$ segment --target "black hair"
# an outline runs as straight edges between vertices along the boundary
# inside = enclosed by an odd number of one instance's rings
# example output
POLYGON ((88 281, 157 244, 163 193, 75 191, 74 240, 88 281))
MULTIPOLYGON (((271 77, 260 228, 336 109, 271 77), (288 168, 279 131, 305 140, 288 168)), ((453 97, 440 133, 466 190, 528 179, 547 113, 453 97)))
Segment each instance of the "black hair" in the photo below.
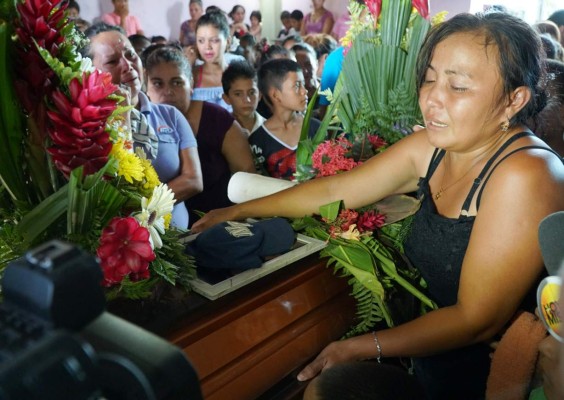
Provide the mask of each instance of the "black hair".
POLYGON ((307 52, 314 60, 317 60, 317 54, 314 48, 309 44, 305 42, 301 42, 294 44, 291 49, 295 54, 299 51, 307 52))
POLYGON ((148 47, 143 53, 143 62, 146 72, 146 78, 148 79, 151 70, 160 64, 167 63, 176 65, 190 81, 192 77, 192 73, 190 64, 188 60, 184 55, 182 51, 175 46, 159 44, 148 47))
POLYGON ((564 9, 560 9, 552 13, 547 19, 555 23, 559 27, 564 25, 564 9))
POLYGON ((242 8, 243 10, 243 12, 245 12, 245 8, 241 5, 234 5, 232 9, 228 14, 228 16, 232 19, 233 19, 233 15, 237 12, 237 9, 242 8))
POLYGON ((563 137, 564 125, 564 63, 550 58, 547 62, 547 90, 549 94, 549 100, 547 105, 536 117, 531 119, 528 125, 531 130, 562 156, 564 157, 564 141, 563 137))
POLYGON ((80 8, 79 4, 75 1, 73 0, 69 0, 67 3, 67 9, 72 8, 76 9, 78 12, 79 14, 80 12, 80 8))
POLYGON ((151 45, 151 43, 150 39, 145 36, 141 34, 133 34, 129 36, 128 37, 128 38, 134 48, 138 45, 141 47, 145 47, 145 48, 151 45))
POLYGON ((249 79, 257 82, 257 73, 253 66, 247 61, 232 61, 222 75, 222 84, 224 93, 228 94, 232 84, 238 79, 249 79))
POLYGON ((459 14, 431 29, 419 53, 417 63, 417 88, 421 89, 435 49, 438 44, 453 34, 460 33, 473 33, 484 38, 484 47, 492 46, 497 48, 497 54, 499 61, 499 68, 503 89, 503 95, 499 102, 506 101, 514 90, 521 86, 527 87, 531 93, 531 99, 510 121, 511 126, 521 123, 526 123, 527 119, 541 111, 546 103, 547 97, 545 89, 544 64, 545 57, 539 35, 535 32, 531 26, 522 20, 509 14, 498 12, 471 14, 465 13, 459 14))
POLYGON ((155 43, 159 42, 164 41, 166 42, 167 40, 164 36, 160 35, 155 35, 150 38, 151 43, 155 43))
POLYGON ((265 62, 276 57, 277 56, 283 56, 280 58, 291 58, 291 51, 280 45, 275 44, 270 46, 269 47, 264 53, 263 56, 263 62, 265 62))
MULTIPOLYGON (((102 22, 98 23, 94 24, 87 28, 84 32, 84 36, 89 39, 99 34, 104 32, 113 31, 117 31, 127 37, 125 30, 121 27, 116 25, 112 25, 102 22)), ((83 57, 91 57, 91 45, 90 40, 87 40, 85 46, 79 50, 83 57)))
POLYGON ((257 17, 256 18, 258 19, 259 23, 262 22, 262 15, 260 11, 256 10, 255 10, 253 11, 252 11, 249 18, 257 17))
POLYGON ((217 6, 213 5, 209 5, 211 6, 206 7, 205 11, 206 15, 207 13, 218 12, 223 14, 225 12, 222 9, 217 6))
POLYGON ((547 59, 559 59, 560 57, 561 47, 560 43, 555 40, 548 34, 541 34, 540 37, 547 59))
POLYGON ((401 400, 409 400, 421 398, 423 390, 420 384, 414 376, 410 375, 403 369, 394 365, 377 363, 373 361, 358 361, 335 365, 325 370, 310 384, 314 385, 316 397, 321 400, 386 400, 390 399, 401 400))
POLYGON ((251 34, 247 32, 241 36, 239 38, 240 45, 243 47, 252 46, 256 45, 256 38, 251 34))
POLYGON ((289 11, 285 10, 281 12, 280 16, 280 20, 287 19, 289 19, 291 15, 289 11))
POLYGON ((269 95, 269 90, 274 87, 280 91, 289 72, 301 72, 302 70, 301 66, 295 61, 288 59, 272 59, 262 64, 258 71, 258 88, 268 106, 272 106, 272 101, 269 95))
POLYGON ((285 46, 285 44, 291 41, 295 41, 297 43, 303 43, 303 38, 298 34, 293 34, 295 35, 290 35, 286 36, 282 42, 282 45, 285 46))
POLYGON ((196 32, 200 27, 205 26, 211 26, 215 28, 227 39, 230 37, 230 31, 228 21, 223 12, 207 12, 199 18, 196 24, 196 32))
POLYGON ((293 11, 292 11, 290 15, 290 18, 294 19, 298 21, 299 21, 303 20, 304 16, 303 12, 297 9, 293 11))

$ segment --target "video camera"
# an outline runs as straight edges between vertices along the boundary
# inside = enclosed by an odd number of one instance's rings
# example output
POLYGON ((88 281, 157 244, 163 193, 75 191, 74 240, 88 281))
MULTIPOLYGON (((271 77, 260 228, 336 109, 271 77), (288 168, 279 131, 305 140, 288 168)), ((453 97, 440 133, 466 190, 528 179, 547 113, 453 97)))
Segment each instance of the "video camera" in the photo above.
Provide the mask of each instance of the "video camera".
POLYGON ((56 240, 45 243, 7 266, 2 281, 3 301, 0 305, 0 399, 35 400, 66 399, 81 400, 101 399, 170 400, 180 399, 201 400, 202 396, 196 372, 182 351, 165 340, 105 311, 105 298, 101 285, 102 271, 94 257, 72 245, 56 240))

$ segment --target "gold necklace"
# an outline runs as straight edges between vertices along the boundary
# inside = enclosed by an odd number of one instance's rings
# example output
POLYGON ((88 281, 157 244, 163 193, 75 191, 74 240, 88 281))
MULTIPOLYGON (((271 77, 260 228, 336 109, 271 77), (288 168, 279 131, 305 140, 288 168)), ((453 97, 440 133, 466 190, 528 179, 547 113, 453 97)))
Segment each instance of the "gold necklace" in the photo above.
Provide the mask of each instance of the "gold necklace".
POLYGON ((447 160, 448 162, 447 154, 445 154, 445 168, 444 168, 440 186, 439 190, 433 196, 435 200, 436 200, 440 199, 445 191, 452 187, 459 182, 470 173, 475 166, 482 160, 484 156, 478 158, 470 167, 465 173, 452 183, 445 187, 443 185, 446 174, 447 166, 447 160))

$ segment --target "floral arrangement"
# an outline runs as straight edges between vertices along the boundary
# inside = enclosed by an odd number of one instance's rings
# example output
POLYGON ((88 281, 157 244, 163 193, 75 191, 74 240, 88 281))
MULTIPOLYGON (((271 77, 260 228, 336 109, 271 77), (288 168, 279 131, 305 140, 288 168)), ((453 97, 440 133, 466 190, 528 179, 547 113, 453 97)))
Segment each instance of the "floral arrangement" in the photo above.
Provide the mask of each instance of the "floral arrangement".
POLYGON ((108 298, 123 297, 137 299, 151 296, 161 284, 177 285, 189 290, 189 282, 195 275, 193 260, 184 254, 179 231, 169 227, 174 200, 173 192, 161 181, 142 151, 134 151, 132 138, 126 118, 128 108, 120 105, 123 99, 118 94, 109 74, 99 72, 92 67, 90 60, 81 58, 78 50, 86 41, 65 16, 66 3, 62 0, 13 0, 4 3, 0 11, 0 137, 4 145, 0 150, 0 274, 8 263, 43 241, 56 238, 74 243, 98 256, 104 277, 101 283, 106 287, 108 298))
MULTIPOLYGON (((348 171, 410 133, 412 127, 421 120, 416 91, 415 70, 417 55, 430 26, 428 0, 366 0, 364 5, 350 1, 351 27, 342 40, 345 53, 342 70, 333 93, 325 92, 331 102, 316 136, 311 139, 306 138, 311 110, 307 113, 297 154, 297 180, 301 181, 348 171)), ((410 216, 420 207, 418 201, 411 196, 392 196, 368 207, 357 210, 345 209, 341 201, 321 207, 318 216, 301 218, 294 221, 294 227, 311 236, 327 241, 327 246, 321 253, 338 273, 348 277, 357 305, 358 323, 347 333, 347 337, 371 330, 380 320, 391 326, 437 307, 425 294, 425 284, 403 255, 402 241, 409 229, 410 216)), ((442 19, 445 14, 438 14, 434 22, 442 19)))

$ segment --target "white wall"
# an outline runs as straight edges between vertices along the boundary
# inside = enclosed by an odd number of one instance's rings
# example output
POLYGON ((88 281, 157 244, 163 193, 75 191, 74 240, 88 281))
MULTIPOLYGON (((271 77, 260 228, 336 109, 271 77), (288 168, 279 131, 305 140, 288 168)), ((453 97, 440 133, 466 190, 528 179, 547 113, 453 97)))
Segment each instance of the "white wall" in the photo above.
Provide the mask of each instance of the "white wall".
MULTIPOLYGON (((146 36, 162 35, 170 39, 178 39, 179 27, 182 21, 189 19, 188 0, 129 0, 130 12, 139 17, 146 36)), ((246 16, 247 20, 252 10, 261 10, 263 16, 269 16, 268 20, 263 17, 263 30, 271 37, 272 33, 277 33, 280 28, 279 13, 283 10, 291 11, 299 8, 305 15, 312 10, 311 0, 204 0, 204 7, 214 4, 229 12, 235 4, 242 4, 246 9, 246 16), (272 10, 273 7, 280 7, 280 10, 272 10)), ((81 17, 89 21, 99 18, 102 14, 113 10, 111 0, 78 0, 81 8, 81 17)), ((470 0, 431 0, 431 14, 444 10, 448 10, 450 16, 470 9, 470 0)), ((332 11, 336 18, 347 12, 348 0, 325 0, 325 7, 332 11)))

